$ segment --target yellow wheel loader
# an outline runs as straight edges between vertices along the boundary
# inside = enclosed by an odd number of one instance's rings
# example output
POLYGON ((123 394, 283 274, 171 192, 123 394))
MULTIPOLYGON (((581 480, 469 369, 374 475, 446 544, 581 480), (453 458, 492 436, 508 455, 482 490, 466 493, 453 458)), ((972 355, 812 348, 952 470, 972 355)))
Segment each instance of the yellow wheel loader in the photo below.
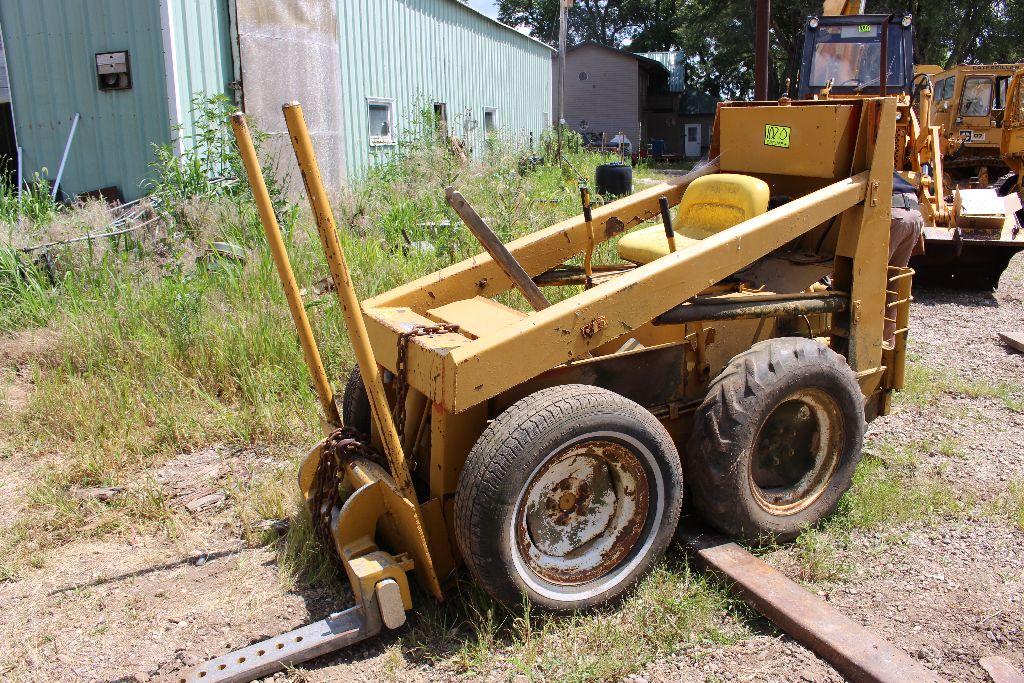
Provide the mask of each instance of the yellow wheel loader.
MULTIPOLYGON (((969 158, 981 143, 964 143, 942 119, 944 106, 933 107, 934 90, 931 78, 940 79, 942 98, 949 83, 926 67, 914 72, 914 23, 912 15, 862 14, 864 3, 825 3, 825 13, 807 19, 798 94, 801 99, 821 99, 890 96, 899 98, 895 168, 905 180, 918 187, 918 205, 925 220, 924 253, 912 259, 917 284, 976 289, 994 289, 1012 257, 1024 247, 1024 236, 1005 201, 991 186, 964 188, 949 185, 955 178, 945 167, 949 159, 969 158)), ((994 98, 1005 84, 992 75, 989 81, 994 98)))
POLYGON ((462 566, 497 600, 564 613, 618 600, 650 569, 676 534, 684 495, 715 528, 743 541, 788 540, 834 512, 861 458, 865 422, 888 412, 891 393, 902 387, 912 271, 887 267, 890 202, 900 105, 896 97, 723 104, 714 123, 711 164, 503 245, 460 193, 450 188, 447 199, 486 249, 479 255, 361 302, 353 287, 299 106, 285 106, 285 116, 358 361, 340 410, 320 361, 242 114, 232 122, 322 408, 327 437, 314 446, 301 466, 298 482, 321 540, 346 572, 357 604, 327 619, 219 658, 183 675, 182 681, 246 681, 401 625, 416 600, 441 600, 462 566), (617 243, 614 263, 593 264, 594 248, 609 240, 617 243), (575 295, 550 304, 543 288, 577 286, 575 295), (893 343, 882 343, 885 318, 897 325, 893 343))
POLYGON ((1007 175, 1000 179, 996 189, 1000 197, 1008 197, 1009 207, 1017 206, 1014 212, 1015 223, 1014 228, 1016 235, 1024 228, 1024 155, 1024 65, 1013 74, 1007 90, 1005 115, 1003 121, 1003 132, 1001 138, 1001 153, 1003 161, 1010 171, 1007 175))
POLYGON ((955 150, 944 157, 943 166, 950 180, 958 184, 965 184, 982 188, 988 187, 1008 170, 1000 152, 1009 83, 1015 70, 1022 65, 1005 64, 967 65, 961 64, 931 76, 934 86, 932 117, 935 124, 943 127, 949 137, 959 139, 955 150))

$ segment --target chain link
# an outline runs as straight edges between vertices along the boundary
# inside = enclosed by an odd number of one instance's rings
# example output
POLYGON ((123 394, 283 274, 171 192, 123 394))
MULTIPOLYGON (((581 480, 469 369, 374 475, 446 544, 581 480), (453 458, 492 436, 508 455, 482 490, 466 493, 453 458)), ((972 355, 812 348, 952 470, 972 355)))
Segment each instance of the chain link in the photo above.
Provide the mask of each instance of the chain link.
POLYGON ((399 334, 395 377, 396 397, 394 420, 400 443, 404 438, 406 415, 406 400, 409 388, 408 379, 407 357, 409 342, 414 337, 429 336, 448 333, 457 333, 460 329, 458 325, 445 323, 434 326, 416 326, 410 331, 399 334))
MULTIPOLYGON (((342 427, 331 433, 325 441, 314 478, 311 500, 312 504, 312 522, 315 534, 321 543, 327 548, 334 559, 338 558, 330 527, 333 510, 338 504, 345 466, 355 457, 365 458, 381 466, 385 470, 389 469, 386 460, 368 444, 368 437, 349 427, 342 427)), ((451 324, 441 324, 434 326, 418 326, 399 336, 395 378, 396 384, 396 401, 394 418, 400 441, 404 438, 405 414, 405 404, 408 392, 407 365, 408 344, 411 338, 415 337, 458 332, 460 326, 451 324)))
POLYGON ((333 557, 338 560, 337 553, 330 527, 332 513, 338 502, 340 495, 340 486, 344 478, 344 468, 354 457, 361 457, 384 467, 385 463, 381 455, 365 442, 366 437, 353 428, 343 427, 331 433, 325 441, 315 475, 312 491, 312 522, 316 536, 333 557))

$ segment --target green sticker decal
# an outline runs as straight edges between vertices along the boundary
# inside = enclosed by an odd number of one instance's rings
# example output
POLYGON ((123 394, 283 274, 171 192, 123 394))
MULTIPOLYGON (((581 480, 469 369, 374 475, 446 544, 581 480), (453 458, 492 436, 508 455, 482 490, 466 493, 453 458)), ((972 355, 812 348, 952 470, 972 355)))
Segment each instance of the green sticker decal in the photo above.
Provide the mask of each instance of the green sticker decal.
POLYGON ((871 33, 872 31, 871 25, 863 24, 858 27, 859 32, 864 33, 871 33))
POLYGON ((765 128, 764 145, 782 148, 790 148, 791 127, 766 124, 765 128))

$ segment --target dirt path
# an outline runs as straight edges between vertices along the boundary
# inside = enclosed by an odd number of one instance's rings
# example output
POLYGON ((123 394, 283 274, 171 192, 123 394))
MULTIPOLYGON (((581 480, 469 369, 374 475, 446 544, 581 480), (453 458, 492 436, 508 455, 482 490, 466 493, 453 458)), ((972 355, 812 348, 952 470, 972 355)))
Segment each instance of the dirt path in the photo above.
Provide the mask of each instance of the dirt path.
MULTIPOLYGON (((170 534, 79 541, 50 551, 10 580, 0 579, 0 679, 15 681, 84 681, 147 680, 169 677, 181 667, 325 616, 335 605, 325 589, 292 590, 281 584, 273 550, 249 547, 240 539, 236 523, 223 505, 190 517, 170 534)), ((968 513, 938 522, 916 522, 879 532, 858 532, 833 558, 850 570, 839 580, 811 586, 845 613, 874 629, 951 681, 987 681, 977 662, 983 655, 1002 654, 1024 670, 1024 532, 995 511, 1014 481, 1024 481, 1024 414, 1010 409, 1001 394, 975 396, 940 392, 926 401, 901 403, 890 417, 872 424, 871 439, 908 443, 931 439, 956 445, 922 452, 919 466, 950 484, 968 513)), ((1024 356, 1008 353, 995 338, 995 331, 1006 326, 1024 330, 1024 260, 1018 258, 995 296, 920 291, 912 316, 914 356, 931 371, 990 386, 1020 383, 1024 373, 1024 356)), ((632 681, 842 681, 828 665, 766 624, 754 621, 751 635, 731 645, 692 644, 632 677, 632 681)), ((427 666, 394 634, 322 661, 302 672, 277 677, 297 681, 360 680, 437 681, 458 678, 449 668, 427 666)), ((24 482, 36 473, 38 464, 30 455, 14 453, 0 461, 0 518, 11 520, 23 507, 24 482)), ((796 548, 782 548, 767 555, 766 560, 793 575, 802 561, 796 548)), ((24 378, 18 377, 17 392, 25 391, 24 378)))

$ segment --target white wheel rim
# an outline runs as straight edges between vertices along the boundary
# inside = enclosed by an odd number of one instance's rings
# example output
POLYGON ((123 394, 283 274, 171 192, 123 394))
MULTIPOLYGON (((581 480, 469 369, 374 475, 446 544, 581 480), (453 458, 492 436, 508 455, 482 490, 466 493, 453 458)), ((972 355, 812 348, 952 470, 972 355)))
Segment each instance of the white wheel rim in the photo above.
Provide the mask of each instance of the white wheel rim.
POLYGON ((530 474, 516 501, 510 522, 509 535, 514 567, 523 582, 538 594, 553 600, 582 600, 612 589, 628 577, 647 555, 660 527, 664 512, 664 481, 656 459, 650 449, 633 437, 619 432, 599 431, 580 435, 547 454, 530 474))

